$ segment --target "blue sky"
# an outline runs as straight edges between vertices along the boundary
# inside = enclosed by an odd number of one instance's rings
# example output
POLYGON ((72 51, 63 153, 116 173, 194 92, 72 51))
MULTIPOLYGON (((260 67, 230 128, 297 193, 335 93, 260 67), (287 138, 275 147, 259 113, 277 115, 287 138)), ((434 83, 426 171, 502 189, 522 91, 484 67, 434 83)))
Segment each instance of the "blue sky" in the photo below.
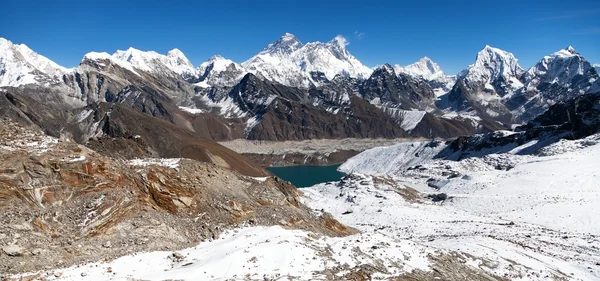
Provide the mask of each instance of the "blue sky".
POLYGON ((0 12, 0 35, 16 43, 24 43, 37 52, 68 68, 77 65, 85 53, 92 51, 104 51, 109 53, 132 46, 142 50, 154 50, 162 54, 173 48, 180 48, 195 66, 216 53, 239 62, 244 61, 287 32, 295 34, 302 42, 330 40, 340 33, 349 41, 348 50, 366 65, 371 66, 385 63, 406 65, 428 55, 448 73, 456 73, 474 61, 477 52, 487 44, 513 52, 525 69, 546 55, 571 45, 592 63, 600 63, 600 1, 494 1, 488 0, 464 1, 295 1, 291 0, 205 1, 115 1, 111 0, 95 1, 25 1, 9 0, 3 2, 0 12))

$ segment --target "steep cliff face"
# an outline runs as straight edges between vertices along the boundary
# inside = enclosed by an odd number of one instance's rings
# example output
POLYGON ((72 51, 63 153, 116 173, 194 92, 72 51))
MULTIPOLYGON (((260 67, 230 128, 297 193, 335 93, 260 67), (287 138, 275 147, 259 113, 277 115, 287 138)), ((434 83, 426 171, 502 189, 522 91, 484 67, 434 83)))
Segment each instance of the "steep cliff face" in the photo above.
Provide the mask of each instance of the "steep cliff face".
POLYGON ((407 136, 406 132, 399 127, 391 118, 382 111, 357 97, 351 97, 352 104, 347 108, 345 114, 334 114, 322 109, 312 107, 297 101, 277 99, 271 104, 266 112, 261 117, 261 121, 249 132, 248 139, 283 140, 297 140, 323 138, 366 137, 372 138, 379 137, 390 138, 407 136))
POLYGON ((379 104, 386 107, 392 107, 407 110, 424 110, 431 106, 436 97, 430 86, 423 80, 417 80, 405 74, 397 74, 391 66, 387 64, 376 69, 370 77, 362 84, 361 93, 365 99, 375 104, 379 104))

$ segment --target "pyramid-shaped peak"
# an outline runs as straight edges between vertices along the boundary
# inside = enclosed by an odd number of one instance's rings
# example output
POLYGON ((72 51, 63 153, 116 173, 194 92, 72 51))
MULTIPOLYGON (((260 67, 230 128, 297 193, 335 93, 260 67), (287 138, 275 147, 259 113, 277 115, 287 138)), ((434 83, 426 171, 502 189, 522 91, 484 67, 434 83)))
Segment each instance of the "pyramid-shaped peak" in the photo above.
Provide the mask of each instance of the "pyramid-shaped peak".
POLYGON ((292 40, 296 39, 297 41, 297 38, 292 34, 287 32, 280 38, 283 40, 292 40))
POLYGON ((173 50, 168 51, 167 56, 174 57, 185 57, 184 53, 180 50, 177 48, 171 49, 173 50))
POLYGON ((375 72, 384 72, 384 71, 390 74, 394 74, 395 76, 395 72, 394 67, 387 63, 384 64, 379 66, 375 69, 375 72))
POLYGON ((301 48, 303 45, 293 34, 289 33, 285 33, 282 37, 266 46, 259 54, 272 54, 287 55, 301 48))
POLYGON ((557 58, 555 57, 568 58, 578 56, 580 56, 579 55, 572 46, 569 45, 569 46, 556 52, 549 56, 547 56, 553 58, 551 57, 557 58))
POLYGON ((484 48, 478 53, 509 53, 499 48, 493 47, 489 45, 485 45, 484 48))
POLYGON ((493 61, 500 61, 509 62, 516 64, 517 60, 515 56, 511 53, 498 48, 493 47, 486 45, 482 50, 478 52, 476 62, 483 63, 493 61))
POLYGON ((211 57, 209 60, 210 61, 224 60, 226 59, 222 56, 218 54, 216 54, 212 56, 211 57))

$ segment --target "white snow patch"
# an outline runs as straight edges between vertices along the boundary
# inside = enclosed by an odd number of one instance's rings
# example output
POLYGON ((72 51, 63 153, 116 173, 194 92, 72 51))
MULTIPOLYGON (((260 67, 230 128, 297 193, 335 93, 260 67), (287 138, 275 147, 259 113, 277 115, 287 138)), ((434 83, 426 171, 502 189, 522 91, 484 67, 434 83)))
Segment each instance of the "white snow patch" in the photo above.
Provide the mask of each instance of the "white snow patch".
POLYGON ((180 109, 184 111, 192 114, 196 114, 205 113, 205 111, 201 109, 187 107, 179 106, 179 110, 180 109))
MULTIPOLYGON (((84 272, 86 280, 94 281, 109 280, 241 280, 248 277, 252 280, 260 280, 284 277, 296 280, 329 280, 319 271, 346 264, 351 267, 366 264, 380 263, 390 271, 390 275, 397 274, 415 269, 429 270, 429 263, 427 255, 434 252, 413 242, 399 240, 380 234, 361 234, 338 238, 325 237, 300 230, 286 230, 278 226, 272 227, 248 227, 226 232, 217 240, 201 243, 197 246, 179 251, 185 257, 183 261, 177 262, 170 259, 172 252, 158 251, 125 256, 107 263, 100 262, 58 270, 62 275, 57 279, 51 271, 43 274, 48 280, 80 281, 84 272), (106 272, 110 266, 113 273, 106 272)), ((14 277, 28 276, 25 274, 14 277)))
POLYGON ((134 159, 127 161, 127 164, 133 166, 147 166, 154 165, 172 168, 177 168, 181 159, 182 158, 146 158, 144 159, 134 159))
POLYGON ((411 111, 404 111, 403 114, 403 118, 400 126, 404 129, 404 130, 409 131, 413 129, 419 124, 426 113, 426 111, 421 111, 413 110, 411 111))

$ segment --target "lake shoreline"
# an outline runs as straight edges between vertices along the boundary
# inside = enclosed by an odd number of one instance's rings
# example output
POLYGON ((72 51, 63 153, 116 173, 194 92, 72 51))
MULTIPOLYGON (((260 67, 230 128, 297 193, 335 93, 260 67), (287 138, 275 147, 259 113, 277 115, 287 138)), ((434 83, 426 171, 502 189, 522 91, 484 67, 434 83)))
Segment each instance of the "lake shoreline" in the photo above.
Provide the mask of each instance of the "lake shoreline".
POLYGON ((393 139, 371 138, 347 138, 343 139, 317 139, 297 141, 268 141, 239 139, 220 142, 218 143, 241 154, 253 162, 264 168, 273 167, 301 166, 305 165, 326 166, 340 164, 361 152, 376 147, 389 146, 401 142, 410 142, 422 140, 421 138, 399 138, 393 139))
POLYGON ((282 179, 290 182, 298 188, 303 188, 326 182, 338 181, 346 175, 346 174, 338 170, 339 164, 335 165, 322 166, 312 165, 304 165, 281 167, 270 167, 266 169, 274 175, 282 179))

